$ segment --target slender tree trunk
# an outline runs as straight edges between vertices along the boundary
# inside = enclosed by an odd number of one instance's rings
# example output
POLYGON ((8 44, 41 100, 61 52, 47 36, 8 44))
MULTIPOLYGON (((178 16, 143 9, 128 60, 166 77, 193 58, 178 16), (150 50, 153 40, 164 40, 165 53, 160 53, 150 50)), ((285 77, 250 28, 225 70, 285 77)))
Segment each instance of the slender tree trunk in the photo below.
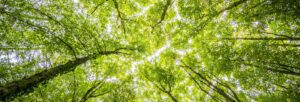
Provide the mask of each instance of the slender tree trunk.
POLYGON ((249 66, 253 66, 257 68, 265 68, 267 70, 277 73, 285 74, 290 75, 300 76, 300 72, 293 71, 289 69, 286 69, 282 68, 284 69, 280 68, 282 69, 271 68, 261 65, 250 64, 248 63, 242 63, 245 65, 249 66))
POLYGON ((118 50, 102 52, 98 54, 92 55, 86 57, 78 58, 72 61, 70 61, 66 63, 49 69, 50 70, 45 70, 41 72, 35 74, 29 77, 14 81, 6 84, 2 86, 0 86, 0 100, 6 101, 7 100, 11 99, 16 96, 21 96, 19 95, 27 94, 33 91, 33 88, 37 87, 39 84, 47 81, 61 74, 64 74, 75 70, 76 67, 90 60, 102 55, 117 54, 120 49, 118 49, 118 50))
POLYGON ((169 8, 169 6, 170 6, 172 1, 171 0, 167 0, 167 2, 165 6, 164 5, 164 9, 159 21, 154 25, 151 27, 154 28, 158 25, 162 23, 164 21, 166 14, 167 16, 167 12, 169 8))
POLYGON ((290 47, 300 47, 300 44, 272 44, 268 46, 277 46, 290 47))
POLYGON ((178 102, 178 100, 170 93, 172 92, 164 92, 167 93, 170 98, 171 98, 173 102, 178 102))
POLYGON ((276 64, 282 67, 286 67, 292 69, 300 69, 300 67, 292 66, 293 65, 288 65, 280 63, 273 63, 271 64, 276 64))
POLYGON ((218 93, 222 96, 228 101, 230 102, 234 102, 239 101, 238 99, 236 100, 228 95, 229 94, 225 94, 227 93, 222 89, 218 87, 212 83, 205 77, 201 74, 192 69, 191 67, 187 66, 187 68, 188 68, 194 73, 201 79, 205 81, 206 82, 208 86, 213 87, 216 91, 218 93))
POLYGON ((300 73, 299 72, 291 71, 282 70, 270 68, 267 68, 267 70, 274 72, 278 72, 279 73, 291 75, 300 76, 300 73))
POLYGON ((185 70, 190 77, 196 84, 199 88, 200 90, 204 92, 208 95, 214 100, 217 102, 222 100, 220 100, 220 99, 212 95, 206 90, 205 91, 203 87, 202 89, 202 87, 198 81, 188 72, 186 71, 188 70, 185 70))
POLYGON ((300 37, 286 38, 272 38, 265 37, 261 38, 221 38, 224 40, 267 40, 265 41, 272 40, 287 40, 296 41, 300 40, 300 37))

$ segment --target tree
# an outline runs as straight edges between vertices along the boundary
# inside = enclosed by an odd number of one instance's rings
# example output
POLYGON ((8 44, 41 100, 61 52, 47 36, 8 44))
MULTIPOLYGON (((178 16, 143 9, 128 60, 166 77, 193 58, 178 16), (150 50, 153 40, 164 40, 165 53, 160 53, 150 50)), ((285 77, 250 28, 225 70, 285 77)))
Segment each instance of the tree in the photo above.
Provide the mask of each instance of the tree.
POLYGON ((297 102, 300 95, 300 67, 299 37, 300 20, 299 16, 300 6, 300 0, 162 0, 96 0, 92 1, 82 0, 13 0, 2 0, 0 9, 0 101, 82 101, 172 101, 177 102, 184 101, 227 101, 232 102, 255 101, 286 101, 297 102))

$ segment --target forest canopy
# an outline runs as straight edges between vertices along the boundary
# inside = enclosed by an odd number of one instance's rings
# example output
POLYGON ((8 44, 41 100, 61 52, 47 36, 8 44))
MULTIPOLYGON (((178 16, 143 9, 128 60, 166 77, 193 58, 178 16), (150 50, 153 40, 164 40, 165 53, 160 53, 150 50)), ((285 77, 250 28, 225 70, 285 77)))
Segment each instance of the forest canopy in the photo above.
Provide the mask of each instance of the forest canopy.
POLYGON ((299 102, 300 98, 300 0, 295 0, 0 0, 0 101, 51 102, 103 102, 204 102, 299 102))

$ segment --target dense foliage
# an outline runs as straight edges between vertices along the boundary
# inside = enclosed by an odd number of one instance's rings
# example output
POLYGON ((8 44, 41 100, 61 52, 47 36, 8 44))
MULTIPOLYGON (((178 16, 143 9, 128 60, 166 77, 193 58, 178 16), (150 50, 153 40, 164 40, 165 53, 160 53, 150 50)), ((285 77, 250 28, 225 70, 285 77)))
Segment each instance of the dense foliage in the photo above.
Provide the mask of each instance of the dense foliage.
POLYGON ((91 101, 117 102, 130 101, 159 101, 190 102, 213 101, 246 102, 250 101, 275 102, 296 102, 300 100, 300 0, 295 0, 0 0, 0 101, 49 101, 53 102, 68 101, 91 101))

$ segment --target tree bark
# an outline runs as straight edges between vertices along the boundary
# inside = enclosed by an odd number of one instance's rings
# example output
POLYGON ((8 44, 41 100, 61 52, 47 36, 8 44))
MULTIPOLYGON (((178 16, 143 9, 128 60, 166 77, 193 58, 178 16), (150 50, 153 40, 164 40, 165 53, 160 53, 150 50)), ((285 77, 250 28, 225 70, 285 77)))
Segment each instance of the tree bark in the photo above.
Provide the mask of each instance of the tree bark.
POLYGON ((40 84, 49 80, 61 74, 63 74, 74 71, 76 67, 90 60, 102 55, 117 54, 119 49, 118 49, 114 51, 110 51, 102 52, 98 54, 91 55, 84 57, 75 59, 75 60, 67 62, 67 63, 48 69, 50 70, 45 70, 41 72, 35 74, 29 77, 14 81, 6 84, 2 86, 0 86, 0 100, 6 101, 11 99, 15 97, 16 96, 27 94, 33 91, 35 87, 36 87, 40 84))

